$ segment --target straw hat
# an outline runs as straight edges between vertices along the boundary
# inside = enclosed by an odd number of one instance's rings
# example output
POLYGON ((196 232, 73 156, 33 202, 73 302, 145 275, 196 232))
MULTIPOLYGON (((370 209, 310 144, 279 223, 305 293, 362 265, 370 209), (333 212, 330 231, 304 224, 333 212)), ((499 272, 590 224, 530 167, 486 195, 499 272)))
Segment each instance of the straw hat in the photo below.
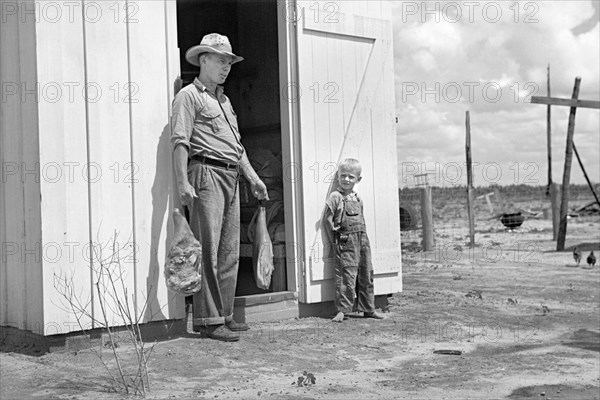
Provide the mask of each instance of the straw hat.
POLYGON ((187 50, 185 56, 186 60, 192 65, 199 66, 198 56, 203 53, 207 52, 230 56, 233 58, 233 64, 244 60, 244 58, 233 53, 231 45, 227 36, 221 35, 217 33, 212 33, 204 36, 200 44, 192 47, 187 50))

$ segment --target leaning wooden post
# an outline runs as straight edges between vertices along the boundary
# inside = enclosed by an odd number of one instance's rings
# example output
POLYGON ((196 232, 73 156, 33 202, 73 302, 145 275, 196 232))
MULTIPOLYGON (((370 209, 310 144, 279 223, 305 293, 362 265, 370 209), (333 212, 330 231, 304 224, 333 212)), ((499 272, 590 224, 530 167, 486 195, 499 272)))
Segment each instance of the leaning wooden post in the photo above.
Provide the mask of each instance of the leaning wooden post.
MULTIPOLYGON (((567 219, 570 175, 570 171, 572 160, 572 152, 577 150, 573 143, 574 128, 576 108, 579 107, 596 109, 600 109, 600 101, 582 100, 578 99, 581 78, 577 77, 575 81, 575 85, 571 99, 531 96, 531 104, 541 104, 563 106, 568 106, 572 109, 570 111, 565 161, 565 167, 563 173, 562 200, 559 204, 558 195, 551 196, 552 202, 553 220, 558 217, 558 232, 554 237, 557 242, 557 250, 563 250, 566 237, 567 219), (560 208, 560 216, 555 209, 560 208)), ((556 187, 550 190, 558 190, 560 190, 556 187)))
POLYGON ((579 155, 575 144, 573 140, 572 146, 578 162, 583 173, 587 183, 596 201, 596 202, 600 207, 600 200, 597 195, 587 173, 579 155))
MULTIPOLYGON (((573 140, 575 124, 575 118, 577 107, 571 107, 570 110, 567 135, 562 187, 562 196, 560 208, 560 222, 557 243, 557 251, 562 251, 565 247, 567 224, 570 177, 573 151, 573 140)), ((581 80, 581 77, 576 77, 572 97, 573 100, 578 99, 581 80)))
POLYGON ((473 207, 473 186, 471 154, 471 143, 470 120, 470 112, 466 110, 466 157, 467 179, 467 202, 469 225, 470 246, 474 248, 475 240, 473 207))
POLYGON ((560 197, 561 185, 553 182, 550 186, 551 211, 552 224, 553 230, 553 240, 557 240, 558 236, 560 221, 560 197))
POLYGON ((430 186, 426 186, 421 189, 421 206, 422 228, 422 245, 423 251, 430 251, 434 249, 433 225, 432 210, 432 192, 430 186))

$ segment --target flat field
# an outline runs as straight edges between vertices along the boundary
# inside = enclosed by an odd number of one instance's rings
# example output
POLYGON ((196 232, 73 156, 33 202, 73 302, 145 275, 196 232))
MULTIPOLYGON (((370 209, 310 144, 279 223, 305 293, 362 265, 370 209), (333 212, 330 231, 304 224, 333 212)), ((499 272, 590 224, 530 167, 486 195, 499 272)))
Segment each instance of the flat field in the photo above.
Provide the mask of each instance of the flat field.
MULTIPOLYGON (((476 220, 476 245, 469 248, 465 206, 451 196, 438 196, 434 199, 435 245, 434 251, 422 252, 419 230, 403 232, 403 291, 388 298, 384 320, 370 320, 355 316, 339 324, 315 317, 254 325, 237 343, 224 343, 200 338, 193 333, 157 343, 149 365, 151 389, 147 397, 153 399, 303 399, 307 398, 324 399, 598 399, 600 382, 600 266, 591 267, 584 261, 590 251, 600 254, 600 217, 598 213, 569 218, 566 252, 555 252, 550 219, 526 218, 520 229, 508 230, 496 219, 491 219, 485 200, 478 200, 476 220), (583 249, 583 261, 577 266, 570 253, 574 245, 583 249), (305 372, 316 377, 314 384, 298 385, 298 380, 305 372)), ((35 356, 33 349, 3 345, 0 355, 0 399, 118 399, 127 397, 111 391, 111 381, 92 350, 64 351, 35 356)), ((505 192, 509 207, 537 212, 548 207, 548 202, 539 191, 533 194, 505 192)), ((594 199, 584 192, 573 199, 573 208, 594 199)), ((128 360, 133 360, 133 349, 125 343, 117 350, 128 360)), ((100 347, 108 365, 113 367, 109 349, 100 347)))

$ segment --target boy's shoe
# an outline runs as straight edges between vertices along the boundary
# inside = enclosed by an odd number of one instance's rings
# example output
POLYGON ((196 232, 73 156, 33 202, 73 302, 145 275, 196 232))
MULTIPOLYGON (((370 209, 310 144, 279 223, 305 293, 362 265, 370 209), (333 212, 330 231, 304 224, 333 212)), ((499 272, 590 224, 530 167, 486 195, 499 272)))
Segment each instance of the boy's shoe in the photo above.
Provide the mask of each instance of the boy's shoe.
POLYGON ((381 314, 375 311, 370 311, 372 312, 364 312, 363 314, 364 318, 385 319, 385 317, 381 314))
POLYGON ((246 331, 250 329, 250 328, 247 324, 243 323, 239 323, 234 320, 225 323, 228 329, 235 332, 242 331, 246 331))
POLYGON ((224 325, 209 325, 211 326, 202 327, 201 331, 202 337, 208 337, 212 339, 228 342, 239 341, 239 336, 233 332, 228 328, 224 325))

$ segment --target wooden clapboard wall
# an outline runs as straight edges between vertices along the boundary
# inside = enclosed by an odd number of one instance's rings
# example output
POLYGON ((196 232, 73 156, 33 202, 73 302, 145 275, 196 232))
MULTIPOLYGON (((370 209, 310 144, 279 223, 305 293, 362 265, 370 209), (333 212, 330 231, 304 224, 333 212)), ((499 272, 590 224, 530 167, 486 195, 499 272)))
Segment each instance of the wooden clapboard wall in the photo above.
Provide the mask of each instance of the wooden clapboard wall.
POLYGON ((389 2, 381 1, 323 2, 299 1, 297 18, 298 76, 301 93, 299 139, 301 146, 303 179, 301 183, 303 196, 305 257, 306 265, 303 276, 299 277, 305 286, 301 288, 301 299, 306 302, 319 302, 333 299, 333 260, 327 252, 326 237, 319 223, 326 198, 334 181, 338 162, 347 157, 359 159, 362 164, 363 181, 356 187, 365 205, 365 217, 372 248, 376 295, 401 291, 401 263, 398 201, 396 184, 397 174, 396 140, 394 114, 394 83, 391 10, 389 2))
MULTIPOLYGON (((171 167, 169 117, 174 85, 179 70, 175 0, 145 2, 94 2, 100 13, 84 18, 81 13, 56 21, 40 20, 34 24, 22 24, 18 18, 2 27, 2 79, 38 82, 42 90, 39 102, 12 101, 2 105, 2 160, 39 164, 40 178, 37 182, 12 179, 3 184, 2 215, 7 221, 2 230, 2 242, 22 243, 30 248, 37 243, 43 250, 38 261, 3 258, 0 290, 2 302, 0 323, 45 334, 64 333, 81 329, 56 288, 56 277, 72 278, 82 302, 90 301, 90 311, 99 319, 100 312, 93 270, 98 267, 100 254, 105 259, 112 255, 115 235, 127 293, 134 298, 140 311, 147 302, 143 322, 183 317, 183 298, 169 293, 164 284, 162 269, 172 229, 169 214, 172 204, 171 167), (52 96, 51 88, 62 88, 62 96, 52 96), (18 37, 16 44, 7 40, 18 37)), ((113 315, 108 319, 111 324, 119 325, 119 319, 113 315)), ((83 319, 85 326, 94 326, 89 319, 83 319)))
POLYGON ((0 196, 0 217, 2 221, 0 232, 0 324, 39 332, 43 330, 42 277, 40 217, 40 198, 39 175, 36 171, 36 164, 39 160, 38 127, 38 114, 36 98, 34 91, 36 79, 35 24, 33 18, 25 19, 7 17, 0 25, 0 48, 2 52, 0 59, 0 74, 2 85, 2 93, 0 119, 0 149, 2 173, 0 196))

